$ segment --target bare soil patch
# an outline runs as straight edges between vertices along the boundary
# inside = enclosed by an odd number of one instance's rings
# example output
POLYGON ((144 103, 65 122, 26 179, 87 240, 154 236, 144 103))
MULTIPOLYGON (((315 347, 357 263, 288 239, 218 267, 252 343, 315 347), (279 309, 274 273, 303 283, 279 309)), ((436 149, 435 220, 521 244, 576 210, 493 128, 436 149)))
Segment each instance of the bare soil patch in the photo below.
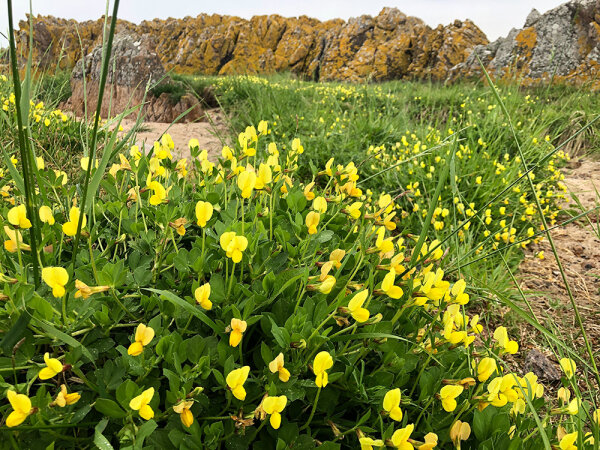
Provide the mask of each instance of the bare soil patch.
MULTIPOLYGON (((599 214, 596 212, 589 215, 591 224, 584 218, 554 230, 551 233, 574 298, 583 320, 586 331, 594 349, 600 347, 600 241, 593 228, 598 229, 599 214)), ((538 319, 554 328, 565 342, 574 342, 582 349, 583 341, 569 297, 549 242, 545 240, 528 251, 520 267, 520 286, 529 296, 529 300, 538 319), (541 260, 534 256, 540 251, 544 251, 545 258, 541 260)), ((566 208, 574 209, 575 214, 597 207, 599 201, 596 195, 596 189, 600 190, 600 161, 582 159, 571 163, 570 167, 565 170, 565 182, 570 192, 577 196, 581 203, 582 209, 572 200, 566 208)), ((539 338, 529 327, 523 326, 521 335, 526 347, 534 347, 539 338)))
MULTIPOLYGON (((171 124, 155 122, 144 122, 140 132, 137 133, 136 142, 140 149, 145 148, 147 152, 164 133, 169 133, 175 144, 173 155, 175 159, 190 158, 190 152, 188 144, 189 140, 193 138, 198 139, 201 150, 207 149, 209 160, 214 161, 220 156, 223 145, 227 145, 229 132, 226 117, 223 111, 219 109, 206 110, 201 121, 196 122, 171 124)), ((123 133, 127 132, 135 125, 135 120, 122 120, 123 133)))

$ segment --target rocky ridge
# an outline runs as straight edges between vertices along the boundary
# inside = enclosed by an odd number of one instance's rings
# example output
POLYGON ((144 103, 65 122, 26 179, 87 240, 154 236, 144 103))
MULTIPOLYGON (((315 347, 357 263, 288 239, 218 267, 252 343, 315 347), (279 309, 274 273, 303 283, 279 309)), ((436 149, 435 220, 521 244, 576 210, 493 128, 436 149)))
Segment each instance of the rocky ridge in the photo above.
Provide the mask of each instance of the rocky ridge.
MULTIPOLYGON (((420 78, 445 79, 450 68, 465 60, 475 46, 488 43, 484 33, 470 21, 455 21, 450 25, 431 28, 418 18, 408 16, 394 8, 384 8, 376 17, 365 15, 345 21, 339 19, 322 22, 305 16, 286 18, 278 15, 256 16, 248 20, 239 17, 201 14, 196 17, 146 21, 138 25, 119 19, 117 30, 149 36, 156 44, 156 51, 164 67, 182 73, 227 74, 240 73, 267 73, 288 71, 313 80, 342 80, 355 81, 371 79, 376 81, 403 78, 420 78)), ((33 21, 33 58, 44 68, 54 67, 62 54, 59 65, 64 68, 70 68, 101 41, 104 19, 81 22, 47 16, 34 16, 33 21)), ((21 20, 17 38, 20 55, 27 55, 29 23, 21 20)))

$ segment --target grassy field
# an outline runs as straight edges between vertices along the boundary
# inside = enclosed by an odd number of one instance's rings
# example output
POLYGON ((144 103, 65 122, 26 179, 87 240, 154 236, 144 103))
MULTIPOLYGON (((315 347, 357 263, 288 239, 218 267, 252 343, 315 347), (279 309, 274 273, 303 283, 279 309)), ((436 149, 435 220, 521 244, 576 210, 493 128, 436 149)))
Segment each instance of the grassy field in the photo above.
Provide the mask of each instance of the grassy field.
MULTIPOLYGON (((519 263, 552 228, 582 212, 565 206, 564 170, 570 159, 598 149, 600 128, 595 122, 600 100, 592 93, 564 87, 521 90, 514 86, 450 85, 404 82, 363 85, 302 82, 288 76, 174 77, 199 94, 210 88, 231 121, 221 159, 211 162, 191 140, 191 159, 176 161, 173 141, 165 135, 144 155, 133 137, 80 122, 55 108, 68 94, 64 72, 26 80, 22 102, 10 77, 0 77, 0 185, 5 251, 0 256, 0 281, 4 284, 0 318, 0 384, 10 402, 0 407, 7 420, 1 426, 13 448, 270 448, 327 449, 356 448, 562 449, 591 448, 600 441, 597 349, 567 341, 530 315, 516 279, 519 263), (557 385, 544 388, 537 376, 520 367, 517 319, 540 334, 539 344, 562 361, 557 385)), ((181 87, 162 86, 155 94, 181 95, 181 87)))

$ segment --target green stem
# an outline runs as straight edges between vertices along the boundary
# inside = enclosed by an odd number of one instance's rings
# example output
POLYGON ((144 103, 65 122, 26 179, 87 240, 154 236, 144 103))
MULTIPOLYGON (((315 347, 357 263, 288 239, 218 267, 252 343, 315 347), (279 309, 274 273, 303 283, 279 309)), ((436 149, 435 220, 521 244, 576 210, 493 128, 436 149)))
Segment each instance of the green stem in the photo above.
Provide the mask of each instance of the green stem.
POLYGON ((299 430, 302 431, 307 428, 308 428, 314 416, 318 402, 320 394, 322 387, 319 387, 316 395, 310 415, 307 421, 299 430))

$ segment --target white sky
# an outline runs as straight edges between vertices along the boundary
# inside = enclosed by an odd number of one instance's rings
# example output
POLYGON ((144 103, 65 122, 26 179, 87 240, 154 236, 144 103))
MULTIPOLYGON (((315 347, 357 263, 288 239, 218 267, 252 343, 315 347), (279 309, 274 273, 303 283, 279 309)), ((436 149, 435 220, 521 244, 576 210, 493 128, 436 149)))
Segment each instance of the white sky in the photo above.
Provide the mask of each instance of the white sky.
MULTIPOLYGON (((397 7, 406 14, 419 17, 432 26, 449 23, 456 19, 471 19, 484 31, 490 40, 506 35, 512 27, 519 28, 523 26, 525 19, 532 8, 536 8, 542 13, 564 2, 560 0, 368 0, 228 0, 219 2, 202 0, 121 0, 119 13, 119 17, 137 23, 145 19, 193 16, 203 13, 215 13, 240 16, 246 18, 256 15, 277 13, 283 16, 291 16, 306 15, 323 20, 335 18, 346 19, 364 14, 375 15, 385 6, 397 7)), ((34 14, 51 15, 79 20, 96 19, 102 15, 107 7, 103 0, 32 0, 34 14)), ((29 0, 13 0, 13 12, 16 29, 19 20, 24 19, 29 7, 29 0)), ((0 29, 5 35, 8 28, 7 9, 7 0, 0 0, 0 29)), ((4 38, 0 37, 0 46, 6 46, 4 38)))

